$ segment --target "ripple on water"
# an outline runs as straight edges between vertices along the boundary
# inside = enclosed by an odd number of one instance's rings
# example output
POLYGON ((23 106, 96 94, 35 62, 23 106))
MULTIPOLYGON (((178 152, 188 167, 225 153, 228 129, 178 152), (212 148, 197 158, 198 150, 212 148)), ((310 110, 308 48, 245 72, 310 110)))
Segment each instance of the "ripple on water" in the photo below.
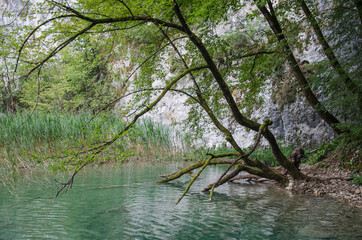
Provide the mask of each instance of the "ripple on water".
POLYGON ((0 189, 0 239, 163 239, 274 239, 362 239, 361 212, 329 198, 294 196, 282 191, 261 185, 227 184, 216 189, 213 201, 209 201, 208 193, 198 192, 209 183, 214 182, 223 170, 217 167, 210 168, 204 172, 191 189, 189 194, 177 205, 174 204, 181 195, 189 180, 188 176, 168 184, 155 184, 151 182, 156 180, 158 175, 176 170, 176 166, 146 166, 138 165, 117 169, 107 166, 81 173, 77 178, 73 189, 59 198, 51 208, 51 200, 36 197, 50 197, 50 190, 35 184, 18 184, 18 197, 11 196, 4 189, 0 189))

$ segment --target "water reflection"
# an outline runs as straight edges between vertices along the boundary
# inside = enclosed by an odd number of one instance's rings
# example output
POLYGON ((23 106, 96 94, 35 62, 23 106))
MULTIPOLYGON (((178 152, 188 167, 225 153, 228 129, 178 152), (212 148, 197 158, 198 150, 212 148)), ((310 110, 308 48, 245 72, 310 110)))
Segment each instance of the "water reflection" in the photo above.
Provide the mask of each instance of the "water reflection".
POLYGON ((137 165, 118 168, 107 166, 96 169, 91 169, 79 175, 72 190, 58 198, 54 205, 50 206, 51 200, 37 197, 50 197, 55 190, 44 185, 26 182, 17 184, 17 196, 10 195, 4 188, 0 188, 0 239, 163 239, 362 239, 361 212, 335 200, 328 198, 294 196, 284 191, 262 185, 238 184, 227 184, 215 190, 214 201, 209 201, 208 195, 199 192, 205 185, 216 180, 222 169, 215 167, 209 169, 202 174, 200 180, 196 181, 189 194, 178 205, 174 205, 190 178, 186 176, 172 183, 164 184, 155 184, 158 175, 173 171, 178 168, 174 165, 161 166, 137 165), (347 214, 341 216, 340 211, 347 214))

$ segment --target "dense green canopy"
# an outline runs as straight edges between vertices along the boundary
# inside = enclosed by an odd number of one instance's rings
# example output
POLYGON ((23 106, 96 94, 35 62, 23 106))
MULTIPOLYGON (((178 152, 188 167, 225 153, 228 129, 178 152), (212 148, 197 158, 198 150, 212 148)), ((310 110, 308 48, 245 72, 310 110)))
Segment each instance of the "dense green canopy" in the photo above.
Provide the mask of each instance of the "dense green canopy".
MULTIPOLYGON (((277 161, 295 179, 307 179, 281 151, 274 136, 268 129, 271 121, 263 119, 250 119, 252 111, 263 106, 263 94, 273 85, 272 96, 281 107, 295 100, 296 95, 300 95, 337 134, 355 134, 359 127, 361 101, 360 60, 360 25, 358 1, 305 1, 301 0, 285 1, 275 4, 270 1, 229 1, 161 0, 131 1, 113 0, 109 1, 80 0, 76 1, 43 1, 35 3, 30 2, 21 13, 9 13, 20 22, 22 17, 31 19, 32 26, 3 27, 2 60, 4 73, 1 88, 3 111, 14 111, 35 107, 47 111, 79 112, 89 110, 96 112, 113 108, 115 104, 127 94, 132 94, 132 99, 117 110, 125 115, 132 114, 133 118, 124 129, 108 137, 107 141, 87 150, 85 160, 72 162, 62 161, 62 164, 74 164, 77 171, 87 164, 97 161, 95 156, 126 134, 139 118, 156 106, 169 90, 188 96, 187 104, 191 105, 188 122, 196 137, 211 124, 222 134, 243 162, 234 161, 232 165, 238 164, 238 169, 286 183, 286 177, 258 160, 249 158, 236 142, 233 135, 220 121, 226 117, 231 117, 239 125, 254 131, 267 140, 277 161), (317 47, 320 43, 323 51, 315 61, 307 62, 299 58, 310 47, 317 47), (180 84, 181 80, 190 84, 180 84)), ((202 169, 215 158, 225 156, 211 156, 202 169)))

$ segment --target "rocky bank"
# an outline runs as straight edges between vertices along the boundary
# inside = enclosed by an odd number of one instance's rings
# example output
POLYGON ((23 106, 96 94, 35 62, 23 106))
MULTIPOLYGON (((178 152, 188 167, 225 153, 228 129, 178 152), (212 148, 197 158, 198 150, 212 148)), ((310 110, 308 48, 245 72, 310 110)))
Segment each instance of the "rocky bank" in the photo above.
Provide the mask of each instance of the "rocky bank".
POLYGON ((296 194, 311 194, 322 197, 325 196, 331 196, 343 201, 347 202, 361 209, 362 209, 362 186, 358 186, 354 184, 351 177, 352 173, 351 171, 343 167, 340 160, 338 158, 338 154, 333 154, 322 161, 310 166, 305 164, 300 165, 301 171, 308 176, 312 177, 312 181, 291 181, 287 189, 296 194))

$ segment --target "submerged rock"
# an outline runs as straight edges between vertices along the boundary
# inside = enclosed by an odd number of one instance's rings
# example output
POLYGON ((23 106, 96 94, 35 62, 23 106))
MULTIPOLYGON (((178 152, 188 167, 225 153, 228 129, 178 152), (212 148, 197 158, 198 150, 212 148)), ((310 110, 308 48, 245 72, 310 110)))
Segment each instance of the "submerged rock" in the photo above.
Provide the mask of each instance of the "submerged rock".
POLYGON ((305 237, 312 239, 318 238, 327 239, 335 237, 334 234, 329 231, 323 230, 320 226, 313 224, 304 227, 299 231, 299 235, 305 237))

